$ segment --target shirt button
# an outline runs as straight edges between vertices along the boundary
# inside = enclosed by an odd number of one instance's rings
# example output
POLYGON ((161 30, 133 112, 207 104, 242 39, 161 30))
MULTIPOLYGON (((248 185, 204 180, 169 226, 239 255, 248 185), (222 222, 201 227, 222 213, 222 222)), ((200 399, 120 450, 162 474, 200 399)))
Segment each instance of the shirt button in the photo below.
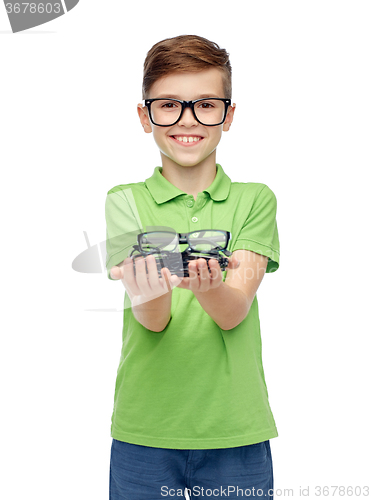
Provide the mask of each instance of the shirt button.
POLYGON ((192 222, 198 222, 198 218, 196 217, 192 217, 191 221, 192 219, 192 222))
POLYGON ((193 207, 194 203, 192 200, 188 200, 186 203, 186 206, 189 207, 193 207))

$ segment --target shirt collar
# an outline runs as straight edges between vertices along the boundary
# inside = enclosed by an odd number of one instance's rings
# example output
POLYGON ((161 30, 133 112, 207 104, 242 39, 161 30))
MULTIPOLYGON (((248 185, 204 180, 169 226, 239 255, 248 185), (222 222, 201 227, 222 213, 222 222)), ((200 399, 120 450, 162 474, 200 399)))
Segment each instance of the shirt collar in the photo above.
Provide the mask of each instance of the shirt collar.
MULTIPOLYGON (((175 186, 162 176, 162 167, 155 167, 153 175, 144 181, 152 196, 158 205, 159 204, 164 203, 178 196, 187 194, 175 186)), ((217 173, 212 183, 204 192, 207 192, 214 201, 223 201, 228 197, 230 189, 231 181, 229 177, 224 172, 220 164, 216 164, 217 173)))

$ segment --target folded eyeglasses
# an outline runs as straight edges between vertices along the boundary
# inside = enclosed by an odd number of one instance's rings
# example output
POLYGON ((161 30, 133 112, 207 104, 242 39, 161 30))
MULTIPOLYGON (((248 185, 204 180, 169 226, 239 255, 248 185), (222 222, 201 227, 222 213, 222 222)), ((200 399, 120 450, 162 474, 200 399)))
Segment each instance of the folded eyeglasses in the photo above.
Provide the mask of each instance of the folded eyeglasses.
POLYGON ((232 252, 228 251, 227 247, 231 239, 231 233, 223 230, 210 230, 199 230, 186 233, 179 233, 168 231, 153 231, 142 233, 137 235, 137 245, 134 245, 130 256, 134 262, 134 274, 135 272, 135 259, 141 257, 145 257, 149 255, 155 255, 159 278, 162 277, 161 270, 164 267, 168 268, 171 274, 174 274, 180 277, 189 277, 189 272, 188 263, 199 258, 204 258, 207 262, 209 270, 209 260, 213 258, 217 260, 223 272, 228 265, 229 260, 222 255, 231 256, 232 252))

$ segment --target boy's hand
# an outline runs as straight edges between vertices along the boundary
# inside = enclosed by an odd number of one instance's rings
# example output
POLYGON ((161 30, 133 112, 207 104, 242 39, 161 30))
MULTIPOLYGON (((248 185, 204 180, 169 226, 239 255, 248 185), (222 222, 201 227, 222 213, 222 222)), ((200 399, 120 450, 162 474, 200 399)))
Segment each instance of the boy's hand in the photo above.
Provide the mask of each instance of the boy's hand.
POLYGON ((141 257, 135 260, 135 267, 136 275, 134 275, 134 265, 133 261, 130 257, 126 259, 118 266, 112 266, 110 273, 113 279, 121 279, 124 286, 127 291, 133 306, 149 301, 167 293, 180 282, 180 278, 171 274, 167 268, 162 268, 161 272, 162 278, 159 277, 155 258, 152 254, 145 258, 141 257), (148 274, 146 268, 145 261, 147 262, 148 274))
MULTIPOLYGON (((209 264, 210 272, 209 272, 206 260, 202 258, 190 262, 188 266, 189 272, 189 277, 180 278, 181 282, 177 286, 180 288, 188 289, 194 292, 206 292, 212 289, 219 287, 223 280, 222 272, 218 262, 216 259, 210 259, 209 264)), ((229 263, 227 269, 235 269, 241 264, 235 255, 231 255, 233 257, 229 259, 229 263)))

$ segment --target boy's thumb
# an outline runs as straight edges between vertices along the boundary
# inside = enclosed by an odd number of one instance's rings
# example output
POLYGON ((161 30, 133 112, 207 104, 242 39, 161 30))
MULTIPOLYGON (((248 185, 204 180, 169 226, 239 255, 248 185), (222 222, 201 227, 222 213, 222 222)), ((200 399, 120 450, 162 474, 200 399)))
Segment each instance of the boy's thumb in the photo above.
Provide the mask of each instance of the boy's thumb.
POLYGON ((114 268, 112 268, 110 272, 112 278, 117 279, 120 277, 120 273, 118 268, 116 267, 114 268))
POLYGON ((236 258, 231 258, 233 259, 230 259, 228 266, 229 269, 237 269, 240 265, 240 260, 236 258))

